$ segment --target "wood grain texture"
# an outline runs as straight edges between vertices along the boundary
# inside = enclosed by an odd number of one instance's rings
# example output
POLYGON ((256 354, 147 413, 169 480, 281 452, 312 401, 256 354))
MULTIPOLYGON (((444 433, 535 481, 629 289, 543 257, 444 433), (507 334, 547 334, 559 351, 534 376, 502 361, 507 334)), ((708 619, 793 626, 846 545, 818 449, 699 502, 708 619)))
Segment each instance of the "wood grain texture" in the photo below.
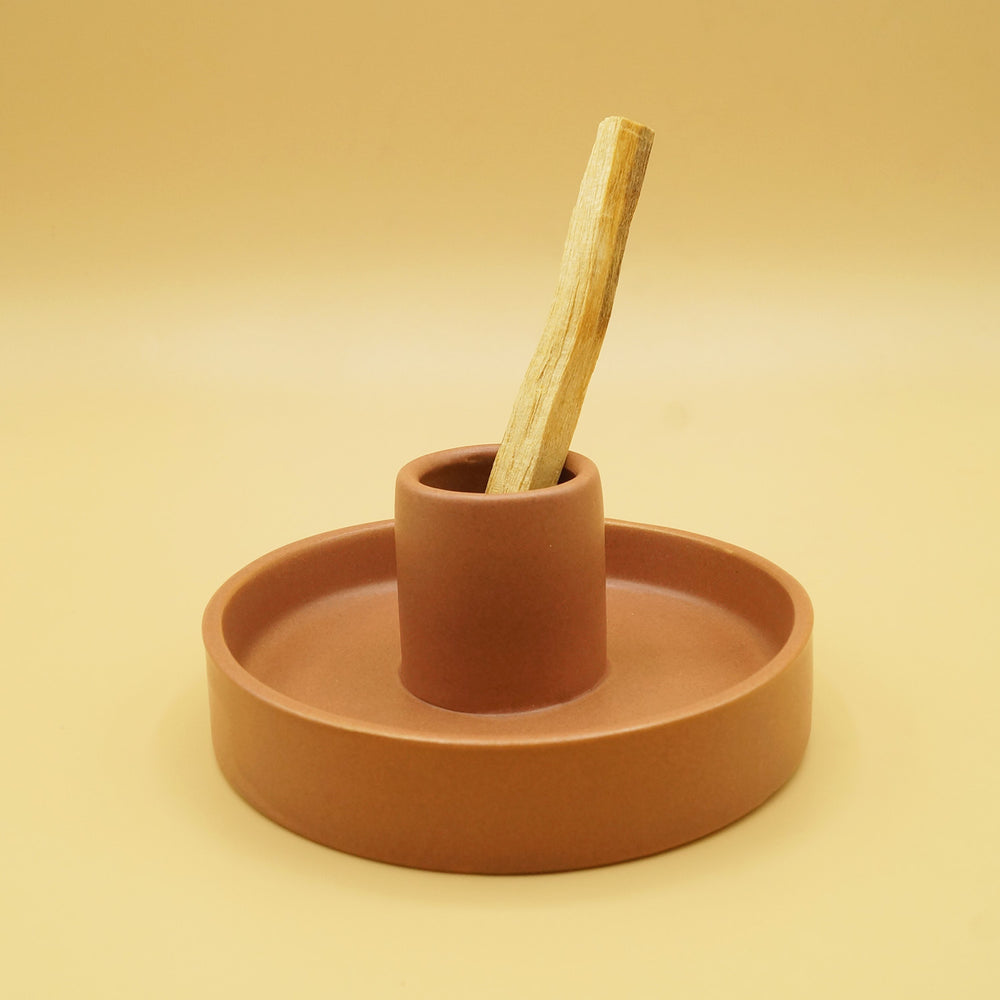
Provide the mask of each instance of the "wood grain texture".
POLYGON ((601 121, 571 219, 555 296, 544 331, 521 386, 487 486, 487 493, 511 493, 551 486, 558 481, 580 413, 583 400, 600 351, 611 312, 629 227, 638 199, 653 139, 651 129, 618 116, 601 121))

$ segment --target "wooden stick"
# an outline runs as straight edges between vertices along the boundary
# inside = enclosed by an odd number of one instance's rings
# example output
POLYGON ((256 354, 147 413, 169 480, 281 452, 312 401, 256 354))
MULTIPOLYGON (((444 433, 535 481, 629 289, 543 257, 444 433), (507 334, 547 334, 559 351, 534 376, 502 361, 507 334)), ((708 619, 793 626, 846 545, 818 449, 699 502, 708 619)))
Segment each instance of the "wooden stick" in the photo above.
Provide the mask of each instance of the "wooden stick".
POLYGON ((509 493, 555 485, 561 473, 608 323, 631 219, 636 206, 654 134, 644 126, 616 116, 601 121, 570 223, 555 298, 543 333, 523 381, 489 479, 486 493, 509 493))

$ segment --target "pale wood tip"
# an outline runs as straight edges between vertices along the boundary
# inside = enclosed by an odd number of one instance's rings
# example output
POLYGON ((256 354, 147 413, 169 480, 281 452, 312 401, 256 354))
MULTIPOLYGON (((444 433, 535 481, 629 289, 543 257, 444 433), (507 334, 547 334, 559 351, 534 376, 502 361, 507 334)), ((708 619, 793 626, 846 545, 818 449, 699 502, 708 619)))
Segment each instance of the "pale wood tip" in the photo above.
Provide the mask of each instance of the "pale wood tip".
POLYGON ((633 120, 620 116, 609 116, 602 120, 599 126, 599 130, 611 129, 617 131, 627 131, 634 134, 644 141, 651 142, 655 134, 651 128, 633 120))

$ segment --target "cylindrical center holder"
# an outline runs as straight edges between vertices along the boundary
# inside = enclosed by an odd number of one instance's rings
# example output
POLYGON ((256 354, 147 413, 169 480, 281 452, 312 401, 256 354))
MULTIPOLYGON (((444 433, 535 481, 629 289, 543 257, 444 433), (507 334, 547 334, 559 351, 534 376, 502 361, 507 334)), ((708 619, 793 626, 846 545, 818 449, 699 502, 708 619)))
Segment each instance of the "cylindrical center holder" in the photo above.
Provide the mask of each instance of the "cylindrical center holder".
POLYGON ((607 668, 606 635, 605 527, 601 483, 596 465, 581 455, 570 453, 557 486, 513 494, 484 493, 497 446, 475 446, 435 453, 410 462, 398 473, 395 496, 395 535, 402 683, 412 694, 439 707, 467 713, 505 713, 531 710, 566 702, 598 685, 607 668))

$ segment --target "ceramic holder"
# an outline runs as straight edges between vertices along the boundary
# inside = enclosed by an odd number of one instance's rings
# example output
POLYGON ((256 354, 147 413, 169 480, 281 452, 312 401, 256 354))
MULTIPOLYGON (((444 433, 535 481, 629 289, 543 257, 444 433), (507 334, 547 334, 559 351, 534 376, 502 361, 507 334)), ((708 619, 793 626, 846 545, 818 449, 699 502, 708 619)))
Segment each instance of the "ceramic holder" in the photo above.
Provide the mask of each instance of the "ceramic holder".
POLYGON ((565 702, 596 686, 606 670, 606 580, 603 500, 598 470, 586 457, 570 455, 558 486, 516 494, 489 495, 484 492, 493 459, 479 448, 420 458, 403 468, 397 477, 394 520, 402 682, 412 693, 433 704, 457 711, 485 713, 525 711, 565 702))
POLYGON ((483 490, 496 447, 482 446, 429 455, 405 466, 397 480, 395 520, 332 531, 279 549, 242 569, 216 592, 204 614, 213 741, 219 765, 232 786, 264 815, 322 844, 369 858, 441 871, 523 873, 588 867, 652 854, 712 832, 753 810, 783 785, 797 768, 808 740, 811 706, 811 605, 799 583, 765 559, 728 544, 677 530, 604 520, 598 471, 587 459, 571 453, 559 485, 532 492, 487 496, 483 490))

